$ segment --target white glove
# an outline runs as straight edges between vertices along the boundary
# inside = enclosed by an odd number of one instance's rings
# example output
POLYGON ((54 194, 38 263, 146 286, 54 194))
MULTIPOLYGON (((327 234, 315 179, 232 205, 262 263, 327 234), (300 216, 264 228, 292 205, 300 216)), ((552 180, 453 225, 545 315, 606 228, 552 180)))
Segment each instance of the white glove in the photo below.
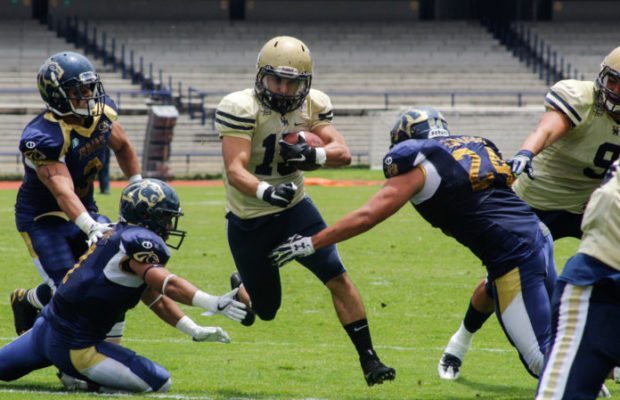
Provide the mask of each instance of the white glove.
POLYGON ((221 296, 212 296, 202 291, 198 290, 194 296, 192 302, 193 306, 194 305, 205 309, 209 311, 201 315, 221 314, 237 322, 241 322, 245 317, 247 313, 247 306, 243 303, 236 300, 234 298, 238 291, 238 287, 221 296))
POLYGON ((176 324, 176 328, 192 337, 193 340, 199 342, 204 341, 226 343, 230 343, 230 338, 227 332, 220 327, 205 327, 197 325, 192 319, 187 316, 183 316, 176 324))
POLYGON ((295 258, 308 256, 315 253, 315 251, 311 237, 306 237, 296 234, 295 234, 282 243, 269 253, 269 258, 274 266, 281 267, 295 258))
POLYGON ((108 224, 100 223, 96 221, 85 211, 80 214, 76 219, 74 223, 85 233, 89 236, 87 242, 89 247, 94 244, 107 232, 113 229, 112 224, 108 224))

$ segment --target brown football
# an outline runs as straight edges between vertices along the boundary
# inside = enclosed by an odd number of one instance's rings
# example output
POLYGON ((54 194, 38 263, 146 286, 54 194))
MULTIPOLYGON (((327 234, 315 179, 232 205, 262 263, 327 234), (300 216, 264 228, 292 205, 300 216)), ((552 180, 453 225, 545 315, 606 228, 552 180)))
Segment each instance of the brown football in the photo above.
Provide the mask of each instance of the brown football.
POLYGON ((290 144, 296 144, 299 139, 299 134, 303 132, 306 142, 312 147, 323 147, 324 143, 321 138, 317 135, 309 131, 302 131, 300 132, 291 132, 284 135, 283 138, 284 141, 290 144))
MULTIPOLYGON (((300 132, 291 132, 284 135, 283 138, 284 141, 290 144, 294 144, 298 143, 299 139, 299 134, 303 134, 305 139, 309 146, 314 148, 319 147, 323 147, 324 143, 321 138, 317 135, 311 132, 307 131, 302 131, 300 132)), ((304 171, 309 171, 316 170, 322 166, 314 163, 295 163, 294 166, 298 169, 304 171)))

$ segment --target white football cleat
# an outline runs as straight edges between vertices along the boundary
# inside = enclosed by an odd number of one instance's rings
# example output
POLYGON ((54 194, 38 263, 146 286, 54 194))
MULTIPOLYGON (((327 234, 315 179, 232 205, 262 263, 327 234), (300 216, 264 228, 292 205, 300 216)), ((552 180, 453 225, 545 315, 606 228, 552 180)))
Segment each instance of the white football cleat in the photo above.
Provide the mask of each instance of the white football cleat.
POLYGON ((438 365, 438 373, 440 378, 446 380, 456 380, 460 375, 460 369, 462 362, 459 358, 453 355, 448 353, 444 353, 441 358, 438 365))
POLYGON ((67 391, 75 392, 78 391, 92 391, 93 389, 89 384, 89 383, 83 380, 75 378, 60 371, 58 371, 57 376, 67 391))
POLYGON ((620 367, 614 367, 613 372, 612 370, 613 377, 613 381, 614 379, 615 383, 620 384, 620 367))

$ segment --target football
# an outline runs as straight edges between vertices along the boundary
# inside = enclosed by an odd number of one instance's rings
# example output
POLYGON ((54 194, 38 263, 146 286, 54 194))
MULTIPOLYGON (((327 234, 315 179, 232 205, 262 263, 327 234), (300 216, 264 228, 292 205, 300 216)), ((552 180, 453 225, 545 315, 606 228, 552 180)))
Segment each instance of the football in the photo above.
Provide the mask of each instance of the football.
MULTIPOLYGON (((283 140, 290 144, 294 144, 298 143, 299 139, 299 135, 302 134, 309 146, 315 148, 324 146, 324 142, 322 140, 319 136, 311 132, 307 131, 302 131, 298 132, 291 132, 283 135, 283 140)), ((304 171, 309 171, 316 170, 322 166, 315 163, 295 163, 294 166, 298 169, 304 171)))
POLYGON ((305 139, 310 146, 315 148, 318 147, 323 147, 324 143, 321 138, 317 135, 309 131, 302 131, 300 132, 294 132, 288 133, 283 136, 284 141, 290 144, 296 144, 299 140, 299 134, 303 134, 305 139))

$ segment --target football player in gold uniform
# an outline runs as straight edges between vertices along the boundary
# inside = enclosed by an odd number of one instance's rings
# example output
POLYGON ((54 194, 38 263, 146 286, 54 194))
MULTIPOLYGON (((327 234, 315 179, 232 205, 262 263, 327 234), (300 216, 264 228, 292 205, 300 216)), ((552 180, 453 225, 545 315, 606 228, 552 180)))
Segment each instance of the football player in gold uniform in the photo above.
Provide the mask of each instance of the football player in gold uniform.
MULTIPOLYGON (((228 241, 238 272, 231 277, 231 286, 240 287, 239 298, 251 307, 255 314, 265 321, 274 319, 281 304, 281 286, 279 269, 271 264, 267 256, 271 248, 298 231, 310 236, 327 226, 318 210, 304 191, 303 170, 325 165, 341 166, 350 164, 350 152, 342 136, 331 123, 333 114, 330 98, 322 92, 311 88, 312 72, 312 59, 308 47, 297 38, 282 36, 270 39, 263 47, 258 56, 255 87, 230 94, 222 99, 216 110, 215 122, 222 141, 227 199, 227 227, 228 241), (322 139, 324 147, 311 148, 303 139, 298 144, 288 144, 282 138, 288 132, 312 131, 322 139)), ((394 379, 396 370, 383 364, 374 351, 365 311, 360 294, 346 272, 335 245, 299 261, 326 285, 331 293, 335 309, 340 321, 357 349, 365 378, 368 386, 394 379)), ((247 317, 243 323, 250 326, 255 320, 247 317)))

